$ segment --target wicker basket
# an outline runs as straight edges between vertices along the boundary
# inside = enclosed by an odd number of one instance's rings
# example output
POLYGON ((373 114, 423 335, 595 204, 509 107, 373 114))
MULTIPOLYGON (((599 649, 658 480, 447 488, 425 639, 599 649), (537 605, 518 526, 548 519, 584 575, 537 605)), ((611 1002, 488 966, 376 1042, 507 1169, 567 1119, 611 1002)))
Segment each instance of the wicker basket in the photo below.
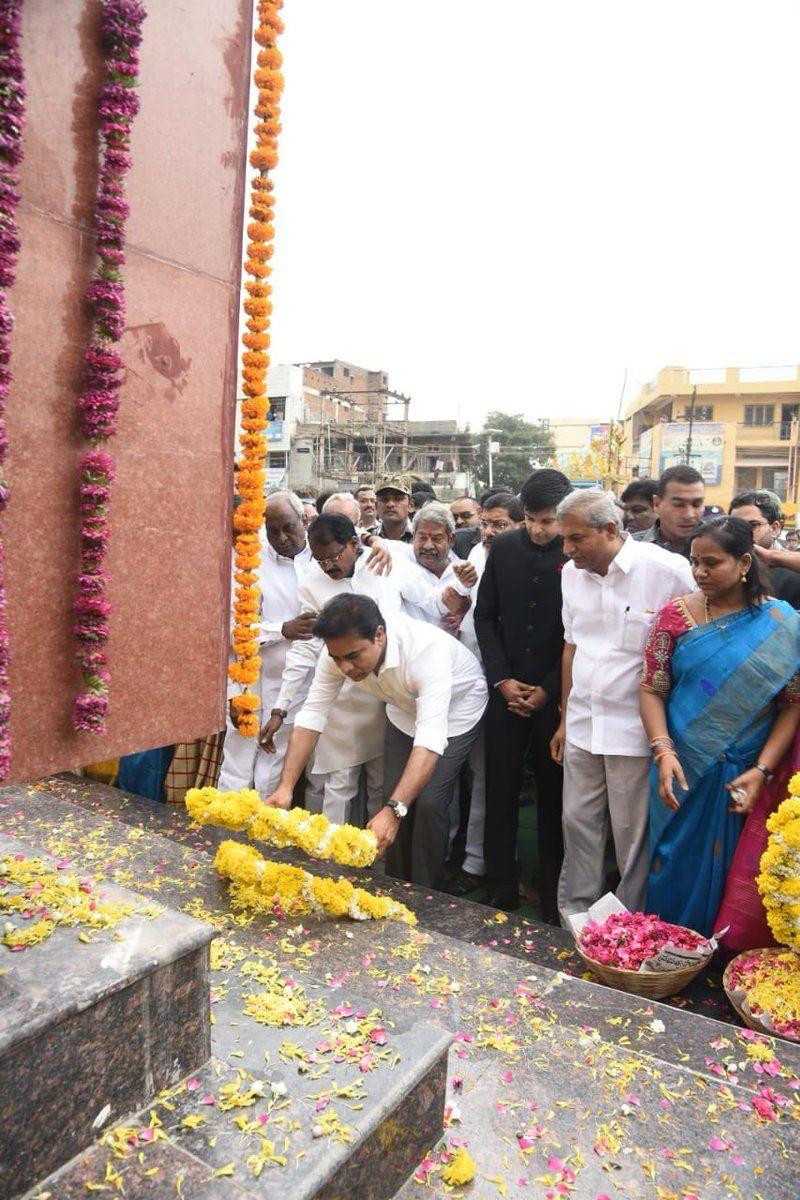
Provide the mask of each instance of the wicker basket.
POLYGON ((732 959, 727 965, 723 974, 723 985, 727 998, 741 1020, 747 1027, 764 1035, 781 1038, 800 1045, 800 1040, 785 1034, 781 1034, 770 1030, 755 1017, 746 1012, 739 1001, 735 997, 730 984, 730 977, 733 966, 741 958, 755 954, 765 957, 783 951, 784 947, 773 947, 756 950, 746 951, 732 959))
POLYGON ((597 962, 587 956, 576 941, 576 950, 586 966, 602 983, 614 988, 652 999, 660 999, 680 993, 708 964, 711 958, 707 957, 691 966, 673 970, 656 972, 642 972, 618 968, 597 962))

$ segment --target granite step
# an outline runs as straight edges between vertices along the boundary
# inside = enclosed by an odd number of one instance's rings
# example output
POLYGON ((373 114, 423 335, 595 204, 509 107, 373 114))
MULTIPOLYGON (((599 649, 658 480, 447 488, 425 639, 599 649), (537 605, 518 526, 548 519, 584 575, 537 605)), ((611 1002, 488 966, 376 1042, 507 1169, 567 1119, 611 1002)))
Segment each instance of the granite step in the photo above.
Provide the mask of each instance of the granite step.
MULTIPOLYGON (((19 952, 0 944, 0 1200, 10 1200, 93 1142, 97 1132, 92 1123, 107 1105, 111 1121, 146 1104, 156 1093, 208 1060, 210 1053, 208 948, 214 931, 201 922, 160 906, 159 915, 131 914, 112 930, 88 933, 80 927, 58 927, 48 938, 19 952)), ((36 845, 0 834, 0 854, 38 856, 55 865, 57 860, 36 845)), ((105 881, 99 887, 100 898, 143 908, 142 897, 105 881)), ((1 923, 23 928, 34 922, 3 916, 1 923)))
MULTIPOLYGON (((48 1178, 40 1154, 23 1182, 41 1181, 28 1195, 64 1198, 87 1195, 87 1184, 104 1186, 119 1173, 126 1196, 169 1196, 180 1183, 184 1197, 287 1196, 323 1200, 347 1196, 386 1200, 401 1186, 428 1146, 442 1134, 450 1032, 428 1023, 419 1013, 397 1012, 376 1000, 304 974, 301 983, 314 1011, 310 1024, 290 1028, 261 1025, 245 1013, 246 995, 259 991, 260 984, 239 967, 279 964, 287 980, 292 973, 274 953, 274 919, 259 917, 240 925, 231 920, 228 897, 206 853, 185 851, 159 835, 127 829, 105 816, 91 815, 47 798, 14 794, 15 837, 7 846, 29 853, 46 840, 88 873, 98 862, 121 874, 140 902, 151 897, 163 904, 179 904, 182 898, 201 902, 206 917, 222 924, 229 961, 212 957, 211 1059, 177 1085, 150 1097, 175 1079, 162 1077, 138 1102, 115 1101, 108 1123, 81 1141, 69 1143, 70 1153, 88 1147, 48 1178), (336 1043, 352 1035, 351 1025, 368 1019, 375 1035, 375 1064, 336 1051, 336 1043), (257 1178, 255 1163, 267 1136, 282 1164, 266 1163, 257 1178), (228 1107, 224 1088, 254 1089, 250 1103, 228 1107), (139 1130, 118 1156, 113 1134, 113 1125, 139 1130)), ((56 1067, 59 1098, 79 1093, 74 1104, 91 1123, 104 1103, 90 1100, 72 1063, 62 1058, 56 1067)), ((30 979, 25 983, 45 1023, 52 1014, 46 993, 39 1004, 30 979)), ((38 1142, 54 1135, 51 1125, 41 1130, 38 1115, 33 1132, 38 1142)), ((94 945, 81 945, 73 959, 82 964, 94 945)), ((21 1066, 40 1078, 33 1054, 21 1066)), ((23 962, 33 951, 8 956, 23 962)), ((343 926, 337 926, 339 936, 349 945, 343 926)), ((120 891, 102 885, 112 899, 120 891)))

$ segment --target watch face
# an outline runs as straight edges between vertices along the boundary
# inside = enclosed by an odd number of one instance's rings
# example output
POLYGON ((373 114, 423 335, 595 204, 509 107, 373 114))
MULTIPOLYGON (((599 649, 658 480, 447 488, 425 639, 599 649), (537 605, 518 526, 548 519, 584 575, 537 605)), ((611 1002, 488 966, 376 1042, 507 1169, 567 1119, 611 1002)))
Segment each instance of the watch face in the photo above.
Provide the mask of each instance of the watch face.
POLYGON ((397 802, 394 807, 398 817, 402 818, 406 816, 408 811, 407 807, 404 804, 397 802))

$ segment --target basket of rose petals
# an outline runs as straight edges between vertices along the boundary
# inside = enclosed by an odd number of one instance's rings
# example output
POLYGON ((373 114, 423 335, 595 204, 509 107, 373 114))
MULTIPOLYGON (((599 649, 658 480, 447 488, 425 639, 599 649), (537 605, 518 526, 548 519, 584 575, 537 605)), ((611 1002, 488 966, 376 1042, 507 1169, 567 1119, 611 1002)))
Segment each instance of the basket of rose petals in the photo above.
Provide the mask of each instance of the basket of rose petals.
POLYGON ((628 911, 614 896, 607 896, 586 912, 570 918, 576 940, 576 950, 589 970, 607 985, 639 995, 657 999, 676 994, 691 982, 709 961, 716 948, 716 942, 690 929, 666 922, 654 915, 628 911))
POLYGON ((781 946, 777 947, 749 950, 738 955, 727 965, 723 977, 723 986, 730 1002, 744 1023, 753 1030, 800 1042, 800 954, 781 946))

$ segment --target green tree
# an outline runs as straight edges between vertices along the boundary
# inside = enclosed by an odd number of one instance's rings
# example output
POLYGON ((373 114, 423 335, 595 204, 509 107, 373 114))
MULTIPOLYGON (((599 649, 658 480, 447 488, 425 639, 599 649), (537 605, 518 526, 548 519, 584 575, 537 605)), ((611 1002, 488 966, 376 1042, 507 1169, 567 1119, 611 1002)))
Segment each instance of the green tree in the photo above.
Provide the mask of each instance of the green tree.
POLYGON ((499 444, 499 452, 492 456, 493 486, 505 486, 515 494, 534 468, 534 462, 543 465, 553 457, 555 449, 552 433, 540 422, 526 421, 522 414, 509 414, 493 410, 486 417, 483 430, 478 434, 479 446, 474 466, 475 476, 484 487, 489 486, 488 444, 490 440, 499 444), (500 431, 491 434, 487 430, 500 431))

